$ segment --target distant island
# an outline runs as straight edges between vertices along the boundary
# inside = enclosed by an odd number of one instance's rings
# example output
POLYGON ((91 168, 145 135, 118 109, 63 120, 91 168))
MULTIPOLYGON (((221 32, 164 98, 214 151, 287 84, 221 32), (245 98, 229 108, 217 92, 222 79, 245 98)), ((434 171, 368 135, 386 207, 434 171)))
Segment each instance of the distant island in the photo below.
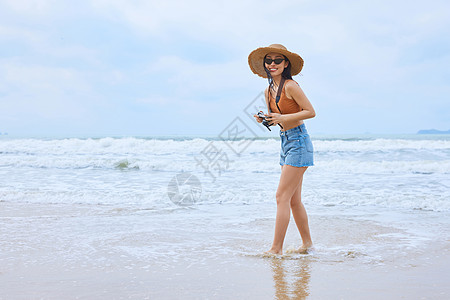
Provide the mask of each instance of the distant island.
POLYGON ((450 134, 450 130, 444 131, 434 129, 431 129, 427 130, 420 130, 416 133, 419 134, 450 134))

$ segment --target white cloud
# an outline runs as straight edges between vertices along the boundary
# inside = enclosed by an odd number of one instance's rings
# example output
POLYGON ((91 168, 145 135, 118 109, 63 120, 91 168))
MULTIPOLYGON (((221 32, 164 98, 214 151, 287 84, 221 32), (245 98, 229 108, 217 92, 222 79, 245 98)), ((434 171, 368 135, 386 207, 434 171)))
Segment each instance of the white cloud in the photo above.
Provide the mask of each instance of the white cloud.
POLYGON ((10 40, 18 40, 23 41, 27 43, 33 43, 42 42, 43 38, 42 33, 39 33, 36 31, 31 30, 13 26, 5 26, 0 24, 0 36, 1 40, 5 41, 10 40))
MULTIPOLYGON (((27 105, 44 117, 52 117, 61 112, 80 114, 95 110, 87 100, 77 101, 87 93, 91 102, 104 101, 104 94, 113 97, 125 109, 128 102, 145 108, 179 106, 179 114, 197 109, 227 110, 233 105, 242 105, 235 93, 248 95, 259 92, 267 82, 252 74, 247 65, 247 54, 255 48, 273 43, 282 43, 305 58, 304 77, 296 78, 307 87, 305 91, 322 110, 331 109, 327 126, 332 130, 343 114, 335 109, 346 108, 346 118, 371 109, 389 108, 401 113, 402 107, 409 106, 410 116, 420 117, 422 99, 433 93, 428 103, 431 110, 440 107, 449 94, 447 79, 450 73, 445 67, 450 62, 445 37, 450 34, 450 5, 445 1, 430 1, 413 6, 409 1, 331 1, 317 0, 269 2, 252 0, 232 1, 156 1, 92 0, 84 2, 38 1, 9 0, 0 5, 4 17, 0 23, 0 42, 4 46, 17 41, 19 46, 26 45, 26 50, 1 63, 0 93, 9 95, 0 99, 4 109, 7 98, 9 108, 17 112, 27 105), (113 46, 109 48, 80 38, 60 44, 58 25, 76 27, 78 22, 84 22, 86 16, 98 22, 93 22, 92 31, 100 35, 106 26, 129 30, 131 37, 126 42, 117 37, 116 43, 134 42, 130 48, 157 49, 159 53, 165 53, 163 47, 169 45, 179 50, 164 54, 150 55, 139 64, 129 64, 113 46), (231 54, 224 59, 203 61, 189 57, 196 43, 231 54), (46 104, 43 108, 32 102, 33 97, 46 104), (115 59, 106 59, 110 53, 115 59), (117 93, 110 92, 118 86, 117 93), (190 43, 188 50, 185 41, 190 43)), ((206 51, 199 46, 199 52, 206 51)))
POLYGON ((230 61, 222 63, 213 63, 205 64, 197 63, 175 56, 163 56, 153 62, 147 68, 146 75, 151 76, 158 77, 162 76, 172 91, 176 90, 178 95, 197 95, 197 97, 203 93, 215 91, 219 92, 231 89, 238 89, 246 86, 248 77, 248 68, 244 59, 237 61, 230 61))
POLYGON ((14 12, 22 14, 37 15, 43 15, 49 13, 54 6, 58 4, 58 0, 3 0, 2 3, 14 11, 14 12))
POLYGON ((3 84, 0 87, 0 93, 4 95, 0 99, 0 110, 2 114, 11 117, 18 117, 31 116, 49 119, 73 118, 78 119, 87 113, 86 101, 93 93, 92 87, 89 84, 78 71, 59 67, 48 67, 37 65, 25 65, 15 62, 3 62, 0 62, 0 79, 3 84))
MULTIPOLYGON (((256 15, 263 11, 263 3, 255 1, 241 1, 237 2, 197 0, 193 1, 133 1, 111 0, 92 0, 92 5, 99 13, 108 18, 124 22, 141 34, 147 34, 161 38, 165 37, 173 30, 201 39, 205 37, 210 41, 213 36, 217 36, 214 40, 220 39, 223 32, 229 35, 232 31, 236 35, 241 35, 243 29, 249 25, 257 19, 261 19, 256 15)), ((278 7, 272 5, 271 8, 278 7)))
MULTIPOLYGON (((226 47, 246 56, 253 48, 276 42, 282 42, 291 49, 306 56, 305 72, 310 65, 310 59, 321 59, 333 64, 328 69, 339 69, 344 78, 346 73, 361 79, 368 78, 370 82, 379 78, 397 81, 399 73, 397 62, 403 52, 407 52, 408 48, 426 38, 430 32, 450 27, 450 18, 446 18, 445 7, 450 11, 450 6, 442 1, 431 1, 425 6, 412 6, 403 1, 347 1, 341 2, 319 1, 278 1, 275 6, 270 2, 255 1, 257 0, 217 2, 199 0, 195 1, 120 1, 93 0, 93 6, 102 14, 124 23, 139 34, 158 39, 170 39, 174 32, 199 40, 203 40, 226 47)), ((237 75, 232 70, 222 69, 220 73, 228 72, 228 78, 237 75)), ((208 67, 203 67, 203 72, 208 73, 208 67)), ((211 68, 221 67, 211 64, 211 68)))

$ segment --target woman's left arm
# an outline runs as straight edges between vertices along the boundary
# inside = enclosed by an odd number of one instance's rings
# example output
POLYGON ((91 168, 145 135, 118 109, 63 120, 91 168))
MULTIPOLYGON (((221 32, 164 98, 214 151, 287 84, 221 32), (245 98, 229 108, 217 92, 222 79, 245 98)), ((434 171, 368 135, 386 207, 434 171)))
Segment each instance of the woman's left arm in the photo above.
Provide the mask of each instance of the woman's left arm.
POLYGON ((303 109, 299 112, 290 114, 286 114, 270 113, 265 116, 268 116, 267 120, 275 124, 290 122, 295 121, 303 120, 315 117, 315 111, 312 105, 306 96, 303 91, 297 83, 293 81, 288 81, 290 82, 286 82, 285 91, 287 97, 294 100, 299 106, 299 107, 303 109))
POLYGON ((316 116, 315 111, 312 105, 306 96, 303 91, 297 83, 293 81, 289 81, 286 85, 285 90, 287 97, 293 99, 299 106, 299 107, 303 109, 299 112, 290 114, 282 115, 287 122, 303 120, 313 118, 316 116))

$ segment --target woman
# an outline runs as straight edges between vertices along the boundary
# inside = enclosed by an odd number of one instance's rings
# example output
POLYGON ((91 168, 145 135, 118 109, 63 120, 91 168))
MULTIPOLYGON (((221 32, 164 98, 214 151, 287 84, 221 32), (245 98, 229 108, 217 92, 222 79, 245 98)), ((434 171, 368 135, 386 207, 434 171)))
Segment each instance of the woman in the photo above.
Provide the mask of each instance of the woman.
MULTIPOLYGON (((314 108, 298 84, 291 77, 300 73, 303 66, 303 60, 298 54, 288 51, 283 45, 273 44, 268 47, 259 48, 250 53, 248 60, 251 70, 260 77, 268 78, 269 84, 265 91, 265 97, 269 113, 264 116, 269 123, 280 126, 281 148, 280 154, 281 176, 276 194, 277 208, 275 231, 272 247, 266 254, 281 254, 286 231, 289 223, 291 210, 302 239, 302 246, 298 249, 298 253, 306 253, 312 248, 312 244, 306 211, 301 201, 301 192, 303 176, 307 168, 313 165, 313 146, 303 120, 315 117, 314 108)), ((263 122, 262 118, 254 115, 258 122, 263 122)))

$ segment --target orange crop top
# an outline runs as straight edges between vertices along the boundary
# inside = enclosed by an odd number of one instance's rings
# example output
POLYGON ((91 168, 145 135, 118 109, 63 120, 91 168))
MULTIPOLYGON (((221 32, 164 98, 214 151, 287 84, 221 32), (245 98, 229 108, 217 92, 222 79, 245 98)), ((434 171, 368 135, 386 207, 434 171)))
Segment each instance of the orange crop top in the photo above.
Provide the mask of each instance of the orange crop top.
MULTIPOLYGON (((279 111, 277 107, 275 98, 273 98, 269 90, 269 105, 270 109, 272 112, 276 112, 284 114, 290 114, 295 113, 301 111, 300 107, 294 99, 290 99, 286 96, 285 92, 285 88, 286 84, 289 80, 286 80, 282 90, 278 104, 281 110, 281 112, 279 111)), ((298 83, 293 80, 291 81, 293 81, 298 84, 298 83)))

